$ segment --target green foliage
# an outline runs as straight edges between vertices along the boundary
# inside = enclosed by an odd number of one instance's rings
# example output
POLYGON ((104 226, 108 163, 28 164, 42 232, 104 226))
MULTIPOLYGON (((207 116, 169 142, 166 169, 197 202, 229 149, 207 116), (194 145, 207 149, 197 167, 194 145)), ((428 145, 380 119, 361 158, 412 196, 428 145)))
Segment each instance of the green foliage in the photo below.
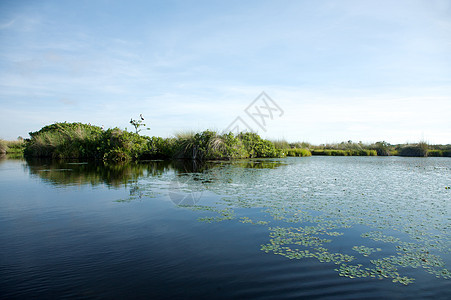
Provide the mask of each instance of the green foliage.
POLYGON ((136 160, 140 158, 143 153, 147 152, 148 148, 148 138, 140 136, 138 133, 134 133, 123 131, 118 128, 109 129, 101 135, 100 144, 97 148, 103 155, 103 159, 108 160, 119 161, 136 160))
POLYGON ((384 141, 380 142, 377 142, 369 147, 373 150, 376 150, 377 154, 377 156, 389 156, 390 154, 390 144, 384 141))
POLYGON ((415 157, 426 157, 428 153, 428 146, 425 142, 420 142, 420 143, 413 145, 407 145, 400 148, 399 153, 400 156, 415 157))
POLYGON ((117 161, 124 161, 151 158, 183 158, 201 161, 224 159, 271 157, 281 157, 283 154, 281 150, 276 150, 272 143, 253 133, 244 133, 236 136, 232 133, 221 134, 208 130, 197 133, 181 133, 175 138, 147 137, 134 133, 115 128, 104 131, 99 127, 80 123, 57 123, 43 127, 40 131, 30 133, 31 138, 26 144, 25 155, 31 157, 74 158, 90 158, 117 161))
MULTIPOLYGON (((143 123, 144 119, 141 113, 140 115, 140 119, 137 120, 131 119, 129 123, 133 125, 135 129, 135 133, 138 134, 142 131, 141 127, 145 127, 147 125, 143 123)), ((150 128, 145 128, 148 130, 150 130, 150 128)))
POLYGON ((98 139, 102 132, 101 127, 78 123, 68 123, 57 123, 43 127, 42 129, 36 132, 30 132, 31 139, 27 143, 23 154, 31 156, 62 158, 82 158, 95 157, 97 156, 96 145, 98 139))
POLYGON ((26 156, 59 158, 90 158, 120 161, 134 159, 138 159, 147 149, 147 138, 142 137, 135 133, 126 132, 116 128, 103 131, 100 127, 79 123, 56 123, 43 127, 40 131, 30 133, 31 138, 26 144, 24 152, 26 156))
POLYGON ((443 151, 441 150, 428 150, 427 155, 429 157, 442 157, 443 155, 443 151))
POLYGON ((25 156, 61 158, 84 158, 120 161, 159 158, 182 158, 200 161, 213 160, 226 160, 244 158, 269 158, 289 156, 307 156, 314 155, 337 156, 385 156, 389 155, 451 157, 451 145, 435 145, 429 146, 423 142, 412 145, 391 145, 384 141, 369 145, 350 141, 337 144, 330 144, 315 146, 305 142, 289 144, 286 140, 280 140, 273 142, 262 139, 258 134, 248 132, 235 135, 231 133, 221 134, 208 130, 196 133, 192 132, 177 133, 175 138, 148 137, 139 135, 139 128, 142 124, 143 118, 136 122, 135 133, 125 131, 115 128, 104 131, 100 127, 79 123, 57 123, 45 126, 40 131, 30 132, 30 139, 25 142, 21 140, 12 142, 0 140, 0 153, 20 153, 24 151, 25 156))
POLYGON ((300 149, 296 148, 294 149, 284 149, 283 152, 287 155, 285 156, 299 157, 303 157, 310 156, 313 154, 307 149, 300 149))
POLYGON ((431 150, 428 150, 427 155, 427 156, 432 157, 451 157, 451 150, 442 150, 435 149, 431 150))
POLYGON ((375 150, 368 150, 364 149, 356 150, 345 150, 325 149, 316 149, 311 151, 311 154, 314 155, 335 156, 377 156, 377 151, 375 150))
POLYGON ((248 153, 248 157, 253 158, 278 157, 284 156, 282 150, 275 148, 273 143, 267 140, 263 140, 258 134, 249 132, 244 133, 239 133, 238 137, 243 143, 245 148, 248 153))
POLYGON ((179 133, 177 140, 177 150, 176 157, 181 158, 185 158, 202 161, 204 160, 223 159, 227 159, 244 158, 248 156, 241 140, 234 136, 233 133, 224 134, 220 135, 213 131, 208 130, 195 134, 193 133, 180 135, 179 133))
POLYGON ((175 157, 177 148, 176 143, 176 139, 172 138, 163 138, 154 136, 148 140, 147 152, 142 155, 146 158, 171 158, 175 157))
POLYGON ((7 145, 7 141, 5 141, 1 139, 0 140, 0 154, 2 154, 6 153, 8 148, 7 145))
POLYGON ((274 145, 276 149, 287 149, 291 148, 290 144, 285 140, 274 140, 276 141, 272 141, 272 142, 274 145))
MULTIPOLYGON (((19 154, 23 153, 25 145, 25 142, 22 140, 24 139, 19 139, 15 141, 4 141, 6 148, 6 153, 11 154, 19 154)), ((1 140, 0 143, 1 145, 1 140)), ((1 154, 1 149, 0 152, 1 154)))

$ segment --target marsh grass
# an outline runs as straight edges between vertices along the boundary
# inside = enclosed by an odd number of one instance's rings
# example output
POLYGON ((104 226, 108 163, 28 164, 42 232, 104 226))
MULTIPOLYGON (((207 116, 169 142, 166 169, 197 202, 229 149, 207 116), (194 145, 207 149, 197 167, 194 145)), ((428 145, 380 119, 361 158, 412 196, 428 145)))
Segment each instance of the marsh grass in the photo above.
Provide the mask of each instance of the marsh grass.
POLYGON ((357 143, 350 141, 332 144, 324 144, 316 146, 305 142, 289 143, 283 139, 272 141, 263 139, 256 133, 246 132, 235 135, 231 133, 224 133, 220 134, 215 131, 207 130, 201 132, 187 131, 178 131, 173 138, 149 137, 126 131, 116 128, 104 130, 97 126, 79 123, 65 123, 52 124, 44 127, 40 131, 30 133, 31 139, 25 142, 21 141, 13 142, 0 140, 0 153, 21 153, 23 149, 26 156, 35 157, 70 158, 84 158, 120 161, 158 158, 165 159, 189 159, 197 161, 216 160, 225 160, 245 158, 271 158, 287 156, 303 157, 313 155, 336 156, 385 156, 389 155, 451 157, 451 145, 429 145, 425 142, 403 145, 392 145, 384 141, 371 144, 357 143))
POLYGON ((103 131, 100 127, 78 123, 57 123, 43 127, 40 131, 30 133, 31 138, 26 144, 25 155, 31 157, 74 158, 84 158, 120 161, 159 158, 172 158, 189 159, 197 161, 216 160, 224 160, 240 158, 282 157, 282 151, 276 150, 272 142, 263 139, 255 133, 242 133, 236 136, 232 133, 220 134, 214 131, 208 130, 196 133, 192 131, 177 132, 174 138, 149 137, 115 128, 103 131))
POLYGON ((377 156, 377 151, 375 150, 368 150, 364 149, 356 150, 346 150, 326 149, 316 149, 311 151, 312 156, 313 155, 334 156, 377 156))
POLYGON ((276 149, 290 149, 291 147, 289 143, 285 140, 284 139, 281 139, 277 140, 273 140, 272 142, 274 145, 276 149))
POLYGON ((24 149, 25 145, 24 141, 22 139, 14 141, 8 141, 0 139, 0 154, 22 154, 24 149))
POLYGON ((312 152, 307 149, 303 149, 295 148, 293 149, 284 149, 283 152, 287 155, 285 156, 296 157, 305 157, 312 156, 312 152))

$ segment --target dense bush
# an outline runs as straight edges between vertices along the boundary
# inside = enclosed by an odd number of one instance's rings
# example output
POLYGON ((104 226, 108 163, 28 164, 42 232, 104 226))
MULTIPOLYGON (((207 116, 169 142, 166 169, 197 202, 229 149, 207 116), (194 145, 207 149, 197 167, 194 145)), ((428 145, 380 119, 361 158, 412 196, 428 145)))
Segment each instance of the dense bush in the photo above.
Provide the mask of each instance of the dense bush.
POLYGON ((370 147, 371 149, 376 151, 377 152, 377 156, 388 156, 392 153, 390 153, 390 149, 391 145, 388 143, 384 141, 380 142, 376 142, 375 144, 370 145, 370 147))
POLYGON ((267 140, 262 139, 258 134, 250 132, 241 133, 237 136, 242 142, 248 154, 248 157, 253 158, 277 157, 282 157, 283 153, 281 149, 276 149, 273 143, 267 140))
POLYGON ((306 156, 315 155, 338 156, 385 156, 390 155, 413 156, 444 156, 451 157, 451 145, 436 145, 428 146, 425 142, 412 145, 391 145, 385 141, 372 144, 355 143, 351 141, 334 144, 314 146, 306 142, 292 143, 282 140, 272 142, 261 138, 258 134, 248 132, 235 135, 233 133, 221 134, 208 130, 196 133, 192 132, 177 134, 175 138, 148 137, 116 128, 103 130, 99 127, 88 124, 64 122, 52 124, 44 127, 38 131, 29 133, 31 138, 24 143, 23 141, 0 141, 0 153, 22 152, 25 144, 24 155, 31 157, 76 158, 83 158, 119 161, 161 158, 181 158, 201 161, 210 160, 223 160, 243 158, 268 158, 288 156, 306 156))
POLYGON ((286 156, 299 157, 303 157, 310 156, 313 154, 307 149, 303 149, 295 148, 293 149, 284 149, 283 152, 284 152, 286 156))
POLYGON ((428 150, 427 155, 429 157, 442 157, 443 155, 443 151, 441 150, 428 150))
POLYGON ((119 161, 134 160, 150 158, 183 158, 203 161, 208 160, 241 158, 278 157, 282 156, 282 151, 276 150, 272 142, 263 139, 255 133, 243 133, 236 136, 232 133, 221 134, 208 130, 197 133, 180 134, 175 138, 146 137, 139 134, 121 130, 117 128, 103 130, 99 127, 80 123, 57 123, 43 127, 40 131, 30 133, 31 139, 26 142, 25 155, 31 157, 74 158, 88 158, 119 161))
POLYGON ((147 149, 147 138, 143 137, 138 134, 120 130, 116 128, 103 131, 100 127, 79 123, 57 123, 43 127, 40 131, 30 133, 31 139, 27 142, 24 154, 27 156, 61 158, 88 158, 112 160, 121 161, 133 159, 138 159, 147 149))
POLYGON ((399 155, 401 156, 414 157, 426 157, 428 153, 428 145, 425 143, 418 143, 420 144, 412 145, 408 145, 404 146, 399 149, 399 155))
POLYGON ((98 140, 102 133, 102 131, 100 127, 79 123, 56 123, 44 127, 40 130, 36 132, 30 132, 29 134, 31 138, 27 143, 24 152, 25 155, 30 156, 44 157, 65 158, 80 158, 97 157, 98 153, 97 148, 98 140))

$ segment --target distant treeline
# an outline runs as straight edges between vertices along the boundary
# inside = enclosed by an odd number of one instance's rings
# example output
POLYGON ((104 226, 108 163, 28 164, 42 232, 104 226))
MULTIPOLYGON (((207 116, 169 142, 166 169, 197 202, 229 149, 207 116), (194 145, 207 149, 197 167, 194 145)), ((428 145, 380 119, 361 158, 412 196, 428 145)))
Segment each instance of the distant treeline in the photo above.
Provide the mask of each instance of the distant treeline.
POLYGON ((365 144, 361 142, 357 143, 350 141, 333 144, 312 145, 312 144, 305 142, 289 143, 283 140, 272 141, 277 149, 292 149, 309 149, 312 155, 341 156, 395 156, 418 157, 451 157, 451 145, 429 145, 425 142, 421 142, 413 144, 399 144, 393 145, 387 142, 383 141, 370 144, 365 144))
POLYGON ((208 130, 196 133, 192 132, 178 133, 175 137, 167 138, 142 136, 138 134, 116 128, 104 130, 100 127, 81 123, 64 123, 51 124, 35 132, 30 132, 30 139, 14 141, 15 142, 0 140, 0 153, 23 153, 28 157, 75 158, 119 161, 153 159, 189 159, 201 161, 212 160, 225 160, 245 158, 275 158, 289 156, 301 157, 314 155, 337 156, 386 156, 391 155, 424 157, 429 156, 451 157, 451 145, 429 145, 425 143, 393 145, 383 141, 371 144, 355 143, 351 141, 334 144, 313 145, 304 142, 292 143, 285 141, 271 141, 263 139, 256 133, 245 132, 235 135, 231 133, 219 133, 208 130))

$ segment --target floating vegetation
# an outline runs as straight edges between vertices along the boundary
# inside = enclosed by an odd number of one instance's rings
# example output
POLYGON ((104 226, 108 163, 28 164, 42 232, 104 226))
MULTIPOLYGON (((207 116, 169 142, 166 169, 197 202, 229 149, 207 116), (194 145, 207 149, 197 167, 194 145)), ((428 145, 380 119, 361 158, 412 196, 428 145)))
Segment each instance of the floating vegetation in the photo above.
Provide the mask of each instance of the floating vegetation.
POLYGON ((373 253, 377 252, 382 250, 380 248, 376 248, 376 249, 364 246, 354 246, 352 249, 363 255, 367 257, 373 253))
POLYGON ((420 161, 421 169, 411 164, 406 165, 406 160, 396 159, 377 161, 367 158, 355 158, 359 163, 351 163, 347 160, 316 157, 306 163, 291 157, 284 160, 286 164, 274 169, 246 167, 231 163, 224 163, 197 174, 198 178, 187 182, 188 186, 183 192, 207 190, 219 196, 217 202, 206 205, 189 205, 179 207, 206 213, 197 220, 208 223, 235 220, 246 225, 268 225, 268 241, 261 245, 262 251, 292 259, 315 259, 320 262, 336 264, 338 275, 349 278, 365 278, 386 279, 392 282, 407 285, 413 283, 415 279, 403 274, 407 268, 422 270, 431 275, 443 279, 451 279, 450 271, 446 267, 442 255, 450 252, 450 234, 451 226, 449 216, 450 203, 444 195, 443 187, 446 183, 450 166, 439 168, 434 165, 437 161, 420 161), (356 229, 360 231, 354 239, 358 246, 343 242, 343 236, 354 234, 356 229), (406 182, 398 178, 410 178, 406 182), (252 212, 252 218, 245 213, 252 212), (357 252, 356 256, 350 255, 357 252))
POLYGON ((254 221, 247 217, 241 217, 239 221, 242 223, 247 223, 255 225, 266 225, 270 223, 267 221, 254 221))

